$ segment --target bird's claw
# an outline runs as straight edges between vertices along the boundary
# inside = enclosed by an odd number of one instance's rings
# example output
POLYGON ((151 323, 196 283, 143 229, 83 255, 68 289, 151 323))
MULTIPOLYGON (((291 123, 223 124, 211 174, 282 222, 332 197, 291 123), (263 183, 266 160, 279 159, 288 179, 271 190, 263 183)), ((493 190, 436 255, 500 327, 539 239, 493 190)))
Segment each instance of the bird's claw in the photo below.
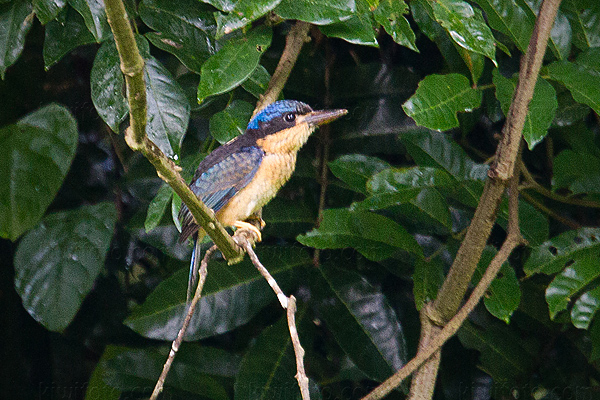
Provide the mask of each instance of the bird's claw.
MULTIPOLYGON (((241 221, 237 221, 232 225, 235 227, 239 229, 244 229, 252 231, 256 236, 257 242, 261 242, 262 240, 262 236, 260 230, 255 226, 247 222, 241 221)), ((262 223, 261 224, 261 228, 263 226, 262 223)), ((262 222, 264 223, 265 222, 261 220, 261 222, 262 222)))

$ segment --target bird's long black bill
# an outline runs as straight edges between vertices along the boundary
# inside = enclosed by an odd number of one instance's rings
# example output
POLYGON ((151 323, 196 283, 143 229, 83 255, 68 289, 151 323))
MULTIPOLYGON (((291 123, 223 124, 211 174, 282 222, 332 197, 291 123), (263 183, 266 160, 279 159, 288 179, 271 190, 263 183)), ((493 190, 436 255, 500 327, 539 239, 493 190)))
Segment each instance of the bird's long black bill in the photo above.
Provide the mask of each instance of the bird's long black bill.
POLYGON ((314 111, 309 113, 304 116, 304 121, 313 126, 326 124, 337 119, 342 116, 347 114, 349 112, 345 109, 334 109, 332 110, 322 110, 314 111))

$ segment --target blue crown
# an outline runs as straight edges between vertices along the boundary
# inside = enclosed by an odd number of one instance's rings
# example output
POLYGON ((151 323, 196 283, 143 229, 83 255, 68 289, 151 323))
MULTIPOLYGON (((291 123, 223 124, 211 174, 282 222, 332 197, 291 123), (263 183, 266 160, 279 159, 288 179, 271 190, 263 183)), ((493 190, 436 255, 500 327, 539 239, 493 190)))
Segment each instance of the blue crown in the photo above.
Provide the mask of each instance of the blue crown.
POLYGON ((294 100, 281 100, 270 104, 259 112, 258 114, 251 119, 246 129, 259 129, 259 122, 265 122, 289 112, 301 112, 305 113, 312 110, 308 105, 302 102, 294 100))

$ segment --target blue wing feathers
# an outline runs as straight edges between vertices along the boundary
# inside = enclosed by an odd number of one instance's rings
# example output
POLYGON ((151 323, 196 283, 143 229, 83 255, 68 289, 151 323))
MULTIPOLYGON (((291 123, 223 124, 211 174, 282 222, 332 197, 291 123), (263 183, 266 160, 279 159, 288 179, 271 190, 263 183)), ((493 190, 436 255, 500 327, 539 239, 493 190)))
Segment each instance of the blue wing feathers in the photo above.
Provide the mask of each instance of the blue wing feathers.
MULTIPOLYGON (((190 185, 193 192, 210 208, 217 212, 226 205, 229 200, 252 180, 261 163, 264 152, 257 146, 238 147, 234 152, 210 160, 206 159, 200 165, 194 179, 190 185)), ((196 232, 197 228, 187 207, 183 204, 180 213, 180 217, 182 221, 182 232, 179 240, 183 241, 196 232)))

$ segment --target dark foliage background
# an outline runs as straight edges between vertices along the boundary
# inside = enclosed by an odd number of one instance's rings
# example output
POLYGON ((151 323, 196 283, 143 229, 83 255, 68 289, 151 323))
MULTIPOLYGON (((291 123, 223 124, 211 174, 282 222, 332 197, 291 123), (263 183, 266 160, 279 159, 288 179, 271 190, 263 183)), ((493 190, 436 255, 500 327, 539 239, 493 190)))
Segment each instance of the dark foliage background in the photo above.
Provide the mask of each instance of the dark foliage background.
MULTIPOLYGON (((145 0, 126 2, 147 67, 150 137, 182 166, 186 180, 206 153, 242 132, 279 59, 294 18, 311 22, 311 41, 305 45, 282 95, 322 108, 347 108, 350 115, 315 133, 300 154, 294 177, 262 212, 267 225, 256 251, 286 292, 299 298, 298 324, 314 399, 359 399, 415 355, 419 332, 418 310, 436 294, 472 217, 515 85, 520 56, 525 49, 540 2, 497 0, 457 1, 324 1, 178 1, 145 0), (220 67, 224 82, 213 80, 220 67)), ((142 156, 129 150, 122 136, 128 118, 117 54, 101 2, 76 0, 0 0, 0 227, 0 339, 1 345, 0 396, 11 399, 94 399, 143 398, 149 396, 182 319, 191 246, 178 244, 174 218, 181 203, 142 156)), ((595 0, 564 0, 561 8, 526 125, 520 227, 529 245, 518 248, 491 287, 487 298, 444 349, 435 397, 447 399, 566 398, 599 398, 600 323, 593 317, 600 306, 599 267, 600 150, 599 146, 600 78, 600 8, 595 0)), ((211 263, 203 302, 167 383, 164 398, 296 398, 295 366, 284 315, 273 294, 248 261, 232 267, 219 259, 211 263)), ((504 204, 474 284, 504 238, 507 213, 504 204)), ((406 397, 400 388, 388 398, 406 397)))

